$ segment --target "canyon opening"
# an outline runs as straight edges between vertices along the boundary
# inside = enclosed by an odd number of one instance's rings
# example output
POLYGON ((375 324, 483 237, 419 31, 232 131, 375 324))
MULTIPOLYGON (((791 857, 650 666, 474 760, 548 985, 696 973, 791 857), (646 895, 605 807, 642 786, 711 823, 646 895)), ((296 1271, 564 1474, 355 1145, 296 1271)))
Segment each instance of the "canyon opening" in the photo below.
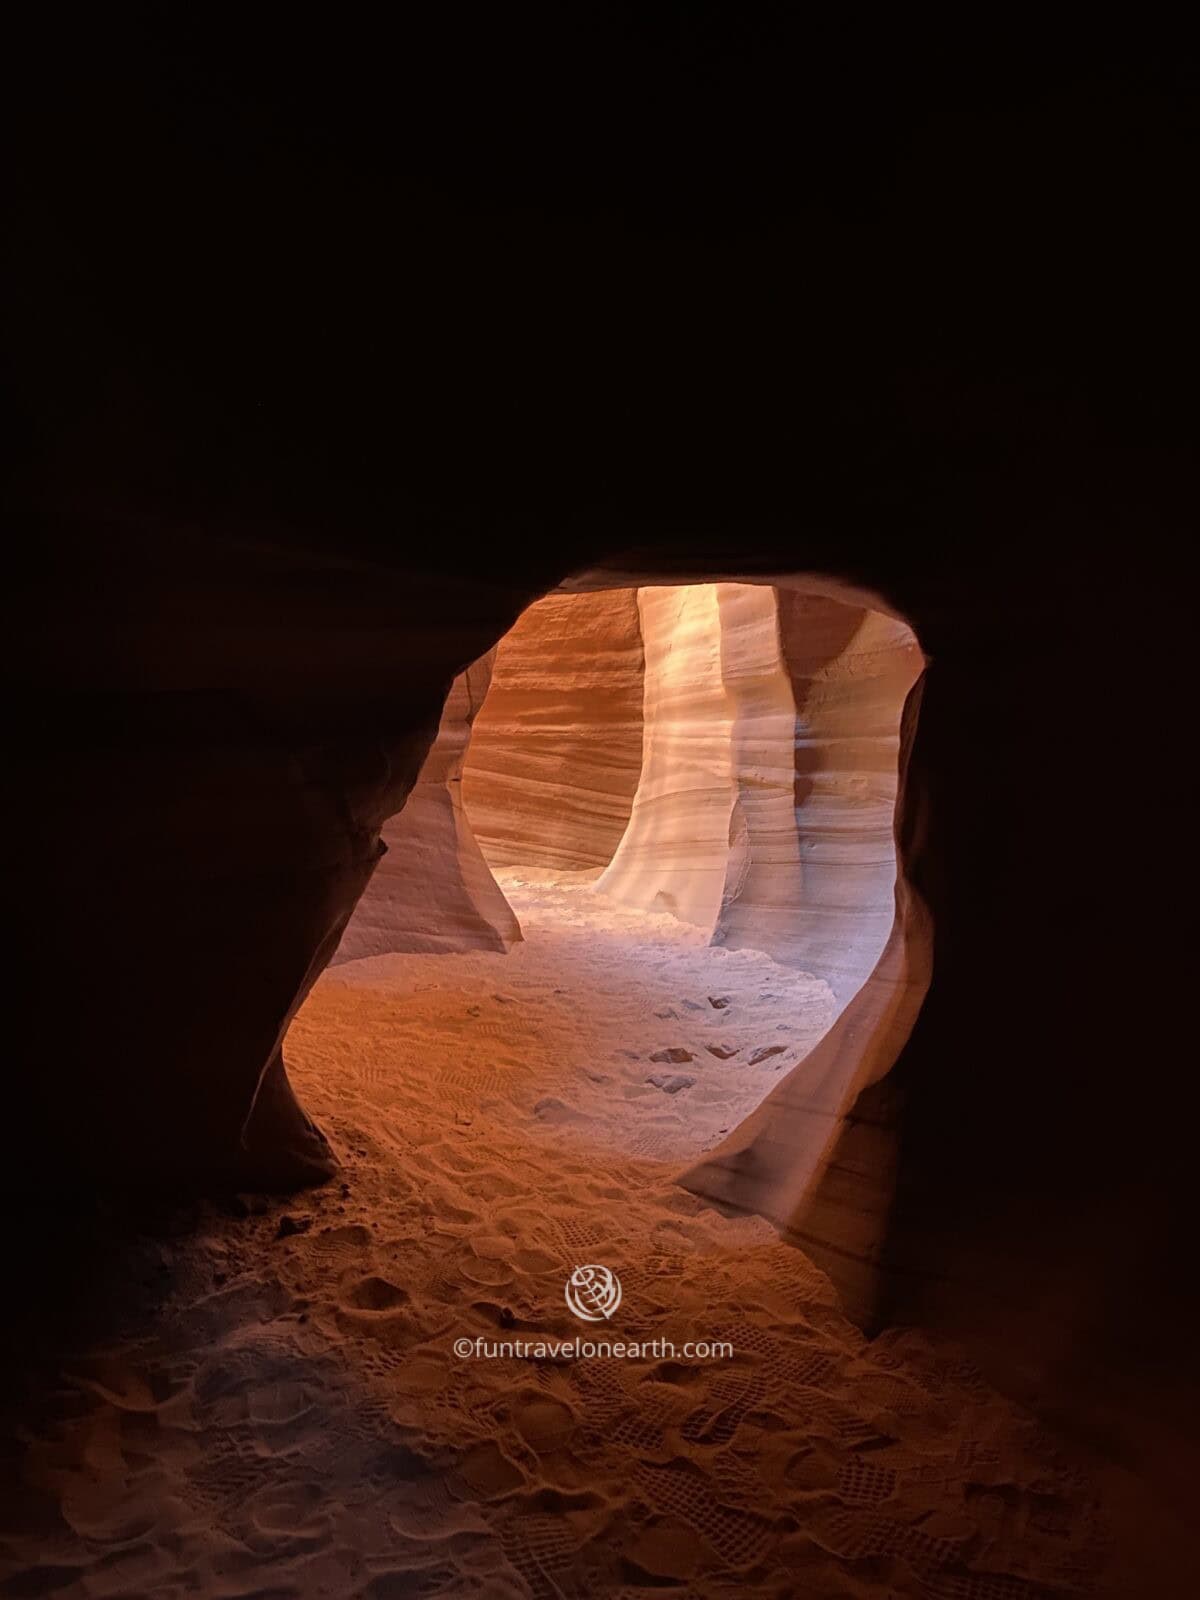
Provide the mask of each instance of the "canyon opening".
MULTIPOLYGON (((725 582, 552 594, 531 605, 499 644, 454 680, 435 740, 404 808, 382 831, 386 852, 344 932, 321 995, 337 981, 354 989, 350 1007, 405 993, 406 1048, 391 1028, 378 1041, 398 1081, 421 1074, 419 1098, 462 1102, 466 1115, 533 1125, 584 1144, 678 1164, 698 1159, 738 1126, 804 1060, 876 968, 896 921, 895 811, 903 708, 924 663, 911 629, 876 609, 795 586, 725 582)), ((320 1003, 315 996, 296 1026, 303 1031, 320 1003)))

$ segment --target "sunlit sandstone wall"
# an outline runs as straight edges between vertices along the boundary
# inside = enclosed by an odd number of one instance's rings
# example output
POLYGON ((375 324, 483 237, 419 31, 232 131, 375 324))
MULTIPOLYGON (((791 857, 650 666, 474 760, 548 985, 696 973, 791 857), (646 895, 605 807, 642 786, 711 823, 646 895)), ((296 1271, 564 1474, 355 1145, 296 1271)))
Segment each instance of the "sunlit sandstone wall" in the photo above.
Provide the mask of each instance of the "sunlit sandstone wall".
POLYGON ((491 651, 455 678, 442 715, 438 733, 402 811, 383 826, 382 839, 386 849, 346 929, 332 964, 392 952, 441 953, 474 949, 505 951, 522 938, 517 919, 496 883, 474 837, 461 798, 463 760, 471 738, 472 723, 487 693, 495 652, 491 651))
POLYGON ((645 761, 629 827, 599 887, 627 903, 670 912, 709 930, 715 943, 760 949, 829 981, 841 1008, 873 968, 893 927, 895 870, 894 831, 899 722, 904 699, 923 666, 920 650, 906 625, 872 610, 819 595, 770 586, 721 583, 641 589, 639 598, 646 652, 645 761))
POLYGON ((876 611, 784 587, 773 589, 775 650, 769 637, 756 645, 747 628, 752 619, 762 629, 753 587, 723 584, 721 614, 724 673, 739 708, 733 731, 733 767, 738 779, 739 834, 747 841, 731 856, 729 885, 713 940, 731 947, 751 946, 827 979, 842 1009, 874 967, 893 925, 896 858, 894 837, 900 720, 905 698, 923 668, 923 655, 908 625, 876 611))
POLYGON ((640 589, 638 596, 645 652, 643 763, 629 825, 597 887, 628 904, 674 914, 681 919, 710 929, 714 924, 726 883, 734 789, 730 766, 733 703, 723 679, 718 592, 720 585, 700 585, 640 589))
MULTIPOLYGON (((894 854, 886 871, 860 859, 862 905, 819 903, 811 919, 802 905, 782 919, 783 940, 798 938, 815 923, 815 952, 836 928, 827 976, 838 997, 839 1013, 832 1028, 750 1117, 679 1180, 699 1194, 771 1217, 834 1276, 845 1302, 866 1322, 880 1303, 879 1267, 900 1166, 899 1130, 905 1095, 904 1073, 898 1068, 925 1000, 932 973, 934 925, 923 896, 895 859, 913 864, 925 849, 925 806, 920 784, 912 781, 910 760, 925 686, 922 660, 911 661, 906 643, 893 637, 877 660, 876 694, 906 678, 910 665, 917 669, 900 708, 899 729, 879 741, 893 752, 894 854), (877 945, 878 923, 886 919, 883 941, 877 945)), ((869 612, 852 632, 849 660, 863 632, 879 638, 887 619, 869 612)), ((812 828, 799 804, 801 847, 812 828)), ((816 630, 811 664, 822 635, 816 630)), ((831 666, 845 658, 840 651, 829 660, 831 666)))
POLYGON ((549 595, 527 609, 499 645, 488 696, 476 719, 463 774, 463 800, 483 854, 492 865, 530 865, 570 871, 607 865, 628 821, 642 763, 642 648, 636 590, 623 589, 580 595, 549 595))

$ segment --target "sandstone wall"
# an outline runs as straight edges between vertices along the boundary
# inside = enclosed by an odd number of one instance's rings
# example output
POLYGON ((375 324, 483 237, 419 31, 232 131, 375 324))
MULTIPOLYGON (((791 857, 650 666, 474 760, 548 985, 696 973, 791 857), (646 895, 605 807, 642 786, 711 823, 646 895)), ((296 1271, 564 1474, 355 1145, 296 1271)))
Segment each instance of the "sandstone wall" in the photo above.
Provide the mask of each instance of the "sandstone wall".
POLYGON ((636 590, 624 589, 579 596, 549 595, 528 608, 498 646, 489 694, 476 718, 463 772, 463 800, 480 847, 489 863, 573 870, 606 866, 627 825, 642 761, 642 649, 636 590))
POLYGON ((732 947, 751 946, 827 979, 842 1009, 874 967, 892 931, 896 870, 894 835, 900 719, 906 696, 923 668, 923 655, 909 627, 877 611, 784 586, 773 588, 775 648, 745 649, 743 617, 758 590, 725 584, 722 617, 726 675, 740 707, 734 730, 734 768, 739 776, 739 802, 749 846, 732 872, 714 940, 732 947))
POLYGON ((865 606, 787 587, 722 583, 641 589, 639 596, 646 653, 645 761, 629 827, 598 887, 629 904, 667 911, 710 930, 714 943, 757 948, 829 981, 841 1009, 873 968, 893 927, 896 856, 893 835, 900 717, 904 699, 922 668, 922 654, 908 626, 865 606))
POLYGON ((637 592, 645 649, 644 718, 644 758, 628 827, 597 887, 629 905, 670 912, 683 920, 711 929, 719 908, 726 879, 733 797, 730 752, 733 705, 722 676, 718 585, 644 588, 637 592))
MULTIPOLYGON (((911 757, 925 681, 920 674, 907 690, 897 727, 885 737, 896 770, 889 776, 896 843, 885 872, 877 872, 874 890, 886 889, 885 899, 816 908, 818 937, 832 925, 838 930, 828 982, 848 973, 847 956, 869 964, 850 990, 836 988, 840 1012, 831 1030, 759 1107, 713 1152, 680 1179, 696 1193, 771 1217, 833 1275, 848 1306, 869 1322, 879 1302, 881 1253, 898 1176, 903 1087, 892 1072, 909 1044, 932 974, 933 924, 926 903, 896 861, 911 862, 923 847, 923 811, 919 787, 911 780, 911 757), (876 945, 877 925, 886 915, 883 943, 876 945)), ((863 619, 857 608, 834 606, 812 639, 851 644, 865 625, 873 630, 874 616, 863 619)), ((798 939, 809 927, 807 908, 800 904, 779 922, 784 940, 798 939)), ((894 636, 886 653, 894 669, 898 664, 894 636)), ((869 844, 870 829, 850 846, 869 844)), ((810 825, 804 822, 799 840, 803 844, 810 825)))
POLYGON ((492 650, 455 678, 445 705, 437 736, 402 811, 384 824, 381 837, 386 848, 333 956, 333 964, 391 952, 439 953, 475 949, 504 951, 521 938, 519 924, 481 853, 462 803, 462 769, 475 719, 487 693, 495 654, 492 650))

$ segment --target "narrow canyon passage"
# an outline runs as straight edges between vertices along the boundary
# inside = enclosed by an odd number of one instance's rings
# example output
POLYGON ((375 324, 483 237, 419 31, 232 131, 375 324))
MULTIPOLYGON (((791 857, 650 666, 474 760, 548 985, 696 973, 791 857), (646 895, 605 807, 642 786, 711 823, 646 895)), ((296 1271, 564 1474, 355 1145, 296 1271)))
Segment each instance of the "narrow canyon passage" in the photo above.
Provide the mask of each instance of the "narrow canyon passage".
POLYGON ((1089 1593, 1104 1555, 1104 1518, 1093 1488, 1043 1429, 991 1390, 955 1347, 896 1329, 869 1341, 843 1316, 829 1280, 761 1218, 726 1216, 674 1184, 673 1175, 748 1112, 829 1022, 831 990, 753 950, 721 950, 667 914, 631 911, 594 890, 595 875, 506 870, 499 881, 525 932, 511 953, 390 954, 338 966, 321 978, 290 1031, 289 1067, 343 1163, 343 1181, 282 1203, 206 1208, 183 1243, 146 1245, 170 1262, 170 1287, 155 1319, 63 1355, 8 1540, 33 1595, 442 1596, 527 1600, 765 1595, 892 1600, 1032 1600, 1089 1593), (622 1305, 600 1329, 574 1319, 563 1300, 566 1277, 582 1262, 600 1262, 620 1276, 622 1305), (486 1348, 580 1336, 638 1343, 639 1357, 486 1356, 486 1348), (726 1346, 718 1357, 686 1351, 701 1341, 726 1346))
POLYGON ((886 1243, 898 1136, 896 1100, 859 1115, 860 1102, 892 1069, 920 1010, 928 979, 931 935, 923 904, 897 863, 897 804, 922 692, 925 656, 908 623, 853 591, 800 579, 564 589, 530 604, 503 638, 453 680, 434 741, 403 810, 382 828, 383 855, 338 945, 333 965, 386 953, 513 952, 522 942, 521 920, 498 878, 515 868, 592 874, 606 905, 669 916, 713 947, 757 953, 822 985, 828 1003, 823 1025, 798 1049, 772 1051, 772 1090, 740 1105, 676 1175, 689 1188, 735 1210, 756 1212, 803 1239, 861 1319, 879 1296, 878 1263, 886 1243))

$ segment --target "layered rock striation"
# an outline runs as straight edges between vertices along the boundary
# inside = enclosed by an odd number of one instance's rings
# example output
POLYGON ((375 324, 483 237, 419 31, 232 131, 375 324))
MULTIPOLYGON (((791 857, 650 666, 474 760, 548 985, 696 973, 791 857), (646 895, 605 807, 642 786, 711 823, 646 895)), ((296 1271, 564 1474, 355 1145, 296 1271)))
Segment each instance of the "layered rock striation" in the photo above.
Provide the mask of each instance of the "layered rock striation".
POLYGON ((755 947, 827 980, 842 1008, 875 965, 893 927, 896 856, 893 834, 901 710, 924 660, 907 625, 870 608, 788 586, 726 583, 641 588, 639 598, 646 652, 644 763, 628 829, 598 887, 628 904, 668 911, 709 931, 715 943, 755 947))
POLYGON ((477 949, 503 952, 521 938, 519 924, 480 851, 462 802, 462 770, 475 719, 487 693, 495 654, 492 650, 455 678, 446 701, 436 737, 401 813, 385 822, 380 835, 385 850, 339 943, 332 964, 388 953, 439 953, 477 949))
POLYGON ((568 871, 603 867, 608 863, 627 825, 642 766, 643 654, 636 591, 618 588, 581 597, 552 593, 528 608, 499 644, 488 695, 476 719, 463 770, 463 799, 485 859, 495 866, 521 865, 568 871))

